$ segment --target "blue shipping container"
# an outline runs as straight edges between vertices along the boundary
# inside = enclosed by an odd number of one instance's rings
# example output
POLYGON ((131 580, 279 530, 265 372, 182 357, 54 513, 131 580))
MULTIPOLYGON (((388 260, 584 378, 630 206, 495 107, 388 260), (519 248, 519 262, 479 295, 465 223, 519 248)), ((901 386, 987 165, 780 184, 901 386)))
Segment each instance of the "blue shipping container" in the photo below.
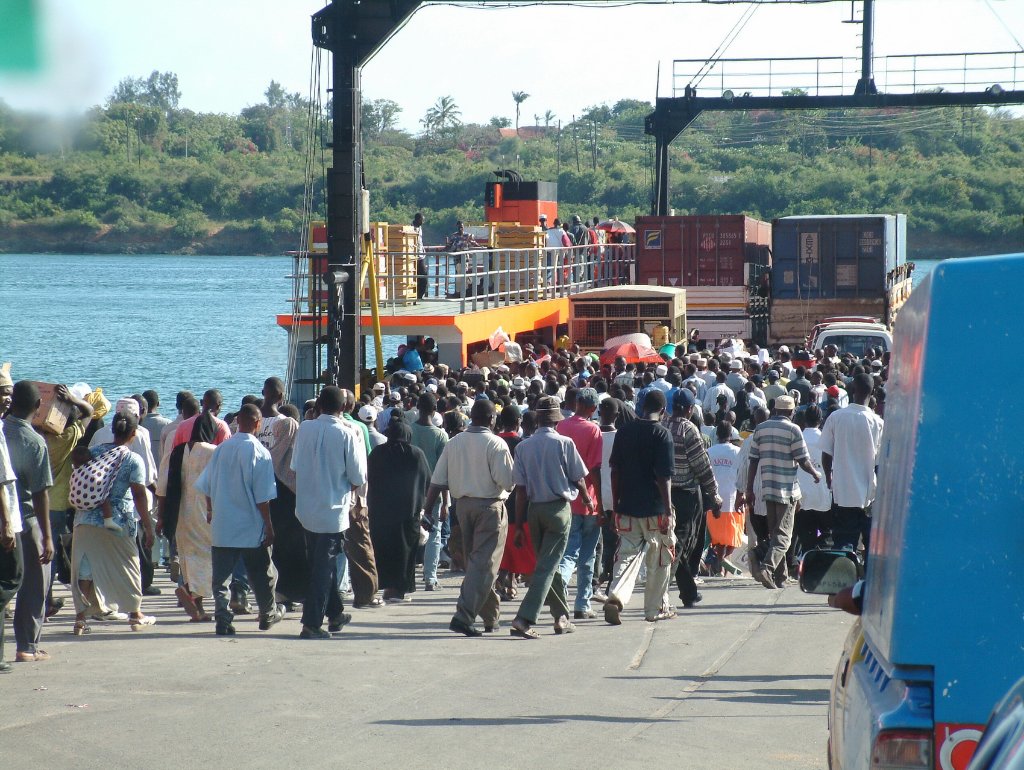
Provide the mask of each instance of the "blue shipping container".
POLYGON ((846 298, 881 298, 887 293, 887 274, 906 259, 906 214, 869 215, 796 216, 777 219, 773 221, 772 298, 783 299, 846 298))

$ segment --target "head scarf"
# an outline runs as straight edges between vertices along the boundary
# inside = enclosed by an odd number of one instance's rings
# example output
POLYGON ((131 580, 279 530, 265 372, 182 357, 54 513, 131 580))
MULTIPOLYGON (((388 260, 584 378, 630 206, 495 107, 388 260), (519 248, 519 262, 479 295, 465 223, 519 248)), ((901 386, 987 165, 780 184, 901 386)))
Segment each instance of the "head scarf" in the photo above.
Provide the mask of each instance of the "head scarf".
POLYGON ((129 397, 120 399, 116 403, 115 414, 132 414, 138 420, 140 416, 140 411, 138 402, 134 399, 129 397))
POLYGON ((10 373, 11 366, 11 362, 5 362, 0 368, 0 387, 13 387, 14 383, 10 373))

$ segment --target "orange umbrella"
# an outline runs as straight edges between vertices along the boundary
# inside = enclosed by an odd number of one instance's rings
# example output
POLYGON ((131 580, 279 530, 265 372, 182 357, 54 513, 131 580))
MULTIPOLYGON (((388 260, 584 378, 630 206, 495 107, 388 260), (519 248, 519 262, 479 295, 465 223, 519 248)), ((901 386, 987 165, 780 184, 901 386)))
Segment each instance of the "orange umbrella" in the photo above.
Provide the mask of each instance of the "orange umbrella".
POLYGON ((652 363, 659 364, 664 362, 658 352, 652 348, 639 345, 633 342, 629 342, 611 347, 603 351, 600 356, 600 364, 612 365, 617 357, 622 356, 629 363, 652 363))

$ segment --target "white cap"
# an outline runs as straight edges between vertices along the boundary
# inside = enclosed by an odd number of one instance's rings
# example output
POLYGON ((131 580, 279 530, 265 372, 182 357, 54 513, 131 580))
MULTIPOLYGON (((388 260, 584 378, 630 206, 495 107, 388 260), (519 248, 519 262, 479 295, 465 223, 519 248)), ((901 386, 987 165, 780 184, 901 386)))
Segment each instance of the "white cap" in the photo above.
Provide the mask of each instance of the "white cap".
POLYGON ((426 386, 426 390, 433 393, 436 393, 438 389, 437 385, 433 383, 428 383, 426 386))
POLYGON ((433 427, 442 428, 443 426, 443 418, 441 414, 435 411, 431 417, 431 423, 435 426, 433 427))
POLYGON ((787 345, 783 345, 779 347, 779 352, 782 353, 789 353, 790 351, 787 345))
POLYGON ((382 382, 378 382, 373 385, 373 392, 384 392, 386 389, 386 384, 382 382))
POLYGON ((735 371, 739 371, 743 369, 743 362, 738 359, 734 359, 730 364, 730 369, 735 371))
POLYGON ((663 377, 667 375, 668 371, 667 365, 662 364, 656 365, 655 372, 656 376, 663 377))
POLYGON ((517 376, 512 379, 511 386, 514 389, 521 390, 525 390, 526 386, 526 383, 523 377, 517 376))
POLYGON ((373 405, 367 404, 361 407, 358 412, 358 416, 361 421, 368 423, 373 423, 376 419, 378 415, 377 409, 373 405))

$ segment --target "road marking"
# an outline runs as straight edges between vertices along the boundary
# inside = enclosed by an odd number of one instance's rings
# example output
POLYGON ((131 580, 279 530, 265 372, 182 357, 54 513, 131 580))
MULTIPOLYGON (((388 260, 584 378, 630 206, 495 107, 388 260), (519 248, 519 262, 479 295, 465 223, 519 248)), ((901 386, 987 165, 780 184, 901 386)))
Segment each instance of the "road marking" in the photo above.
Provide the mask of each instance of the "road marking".
POLYGON ((656 623, 649 623, 646 629, 640 645, 627 668, 627 670, 637 670, 641 665, 646 654, 650 647, 656 627, 656 623))
MULTIPOLYGON (((624 736, 623 740, 630 741, 638 737, 653 724, 665 718, 695 692, 701 688, 717 674, 764 623, 770 615, 769 610, 779 601, 784 591, 773 591, 758 618, 751 622, 738 638, 694 680, 685 687, 665 705, 654 711, 646 721, 637 725, 624 736)), ((652 628, 637 654, 641 660, 649 647, 653 632, 652 628)), ((634 668, 631 662, 630 668, 634 668)))

